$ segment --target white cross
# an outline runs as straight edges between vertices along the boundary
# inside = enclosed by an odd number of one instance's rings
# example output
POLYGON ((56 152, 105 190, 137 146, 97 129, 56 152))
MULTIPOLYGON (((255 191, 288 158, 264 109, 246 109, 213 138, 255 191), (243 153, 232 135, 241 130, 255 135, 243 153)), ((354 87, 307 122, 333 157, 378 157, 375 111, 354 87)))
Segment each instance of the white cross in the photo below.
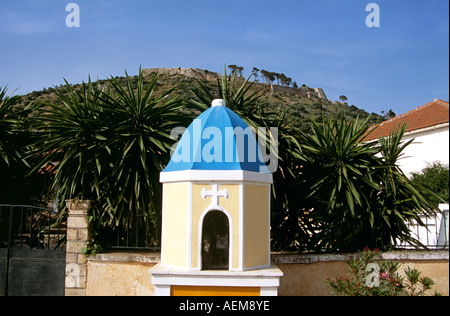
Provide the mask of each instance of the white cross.
POLYGON ((219 197, 223 197, 228 200, 229 193, 227 189, 220 191, 219 190, 219 184, 211 184, 212 190, 206 190, 204 187, 201 192, 201 195, 204 201, 206 197, 211 196, 212 198, 211 207, 215 208, 219 208, 219 197))

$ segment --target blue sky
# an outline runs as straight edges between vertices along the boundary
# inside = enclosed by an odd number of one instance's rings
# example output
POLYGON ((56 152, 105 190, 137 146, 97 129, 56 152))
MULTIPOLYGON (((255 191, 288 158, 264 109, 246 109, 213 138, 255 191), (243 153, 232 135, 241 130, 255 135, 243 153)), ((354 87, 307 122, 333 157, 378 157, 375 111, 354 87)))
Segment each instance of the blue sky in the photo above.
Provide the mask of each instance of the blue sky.
POLYGON ((438 98, 449 101, 449 1, 445 0, 307 0, 238 0, 217 1, 213 0, 126 0, 16 0, 12 1, 0 0, 0 86, 8 85, 10 92, 16 88, 17 95, 61 84, 65 78, 72 83, 86 81, 89 75, 93 78, 105 78, 111 75, 136 74, 140 65, 144 68, 159 67, 192 67, 222 72, 225 64, 235 64, 245 68, 244 73, 248 75, 253 67, 286 74, 299 84, 323 88, 329 99, 337 100, 341 94, 348 96, 348 102, 368 111, 378 113, 389 108, 400 114, 438 98), (67 28, 65 21, 67 16, 66 5, 71 2, 78 4, 80 9, 80 28, 67 28), (378 4, 380 11, 380 28, 366 27, 366 5, 372 2, 378 4))

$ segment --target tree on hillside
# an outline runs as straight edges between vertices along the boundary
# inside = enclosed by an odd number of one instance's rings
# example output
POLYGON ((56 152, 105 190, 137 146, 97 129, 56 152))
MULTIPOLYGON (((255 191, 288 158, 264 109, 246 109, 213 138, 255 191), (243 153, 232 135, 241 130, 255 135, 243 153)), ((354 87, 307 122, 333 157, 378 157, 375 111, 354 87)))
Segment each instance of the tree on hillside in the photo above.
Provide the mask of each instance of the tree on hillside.
POLYGON ((341 100, 341 102, 345 102, 349 99, 344 95, 340 95, 342 96, 339 96, 339 100, 341 100))
POLYGON ((282 72, 279 76, 281 83, 284 86, 288 86, 288 87, 290 86, 292 82, 292 78, 288 77, 283 73, 282 72))
POLYGON ((287 86, 290 86, 291 85, 293 80, 291 79, 293 78, 288 77, 286 83, 287 86))
POLYGON ((263 69, 260 71, 264 82, 267 83, 268 83, 269 79, 269 72, 266 70, 263 69))
POLYGON ((396 117, 396 113, 391 109, 388 109, 390 110, 386 113, 385 111, 381 111, 381 115, 382 113, 384 117, 387 121, 388 120, 392 118, 396 117))
POLYGON ((237 75, 239 76, 243 76, 243 73, 244 67, 238 66, 236 69, 237 75))
POLYGON ((272 72, 273 75, 277 81, 277 85, 280 85, 280 74, 275 72, 272 72))
POLYGON ((238 76, 242 76, 243 74, 244 67, 239 66, 235 65, 229 65, 228 67, 231 71, 231 76, 237 75, 238 76))
POLYGON ((258 82, 258 72, 261 70, 255 67, 253 67, 252 72, 252 76, 254 76, 254 81, 257 82, 258 82))
POLYGON ((270 84, 274 84, 273 83, 275 80, 276 79, 275 72, 268 72, 268 80, 270 84))
POLYGON ((231 76, 234 76, 237 72, 237 65, 228 65, 228 69, 229 68, 231 72, 230 73, 231 76))

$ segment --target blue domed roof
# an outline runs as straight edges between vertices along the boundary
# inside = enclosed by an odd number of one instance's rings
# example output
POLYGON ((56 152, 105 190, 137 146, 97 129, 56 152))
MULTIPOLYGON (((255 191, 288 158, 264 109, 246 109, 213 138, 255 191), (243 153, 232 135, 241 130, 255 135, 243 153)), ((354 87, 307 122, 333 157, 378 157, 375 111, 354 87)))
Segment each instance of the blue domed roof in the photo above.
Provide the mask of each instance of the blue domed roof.
POLYGON ((270 173, 263 160, 255 137, 248 125, 236 114, 225 106, 224 100, 213 100, 213 106, 204 112, 194 120, 184 133, 179 142, 175 150, 169 163, 163 172, 168 172, 190 170, 239 170, 263 173, 270 173))

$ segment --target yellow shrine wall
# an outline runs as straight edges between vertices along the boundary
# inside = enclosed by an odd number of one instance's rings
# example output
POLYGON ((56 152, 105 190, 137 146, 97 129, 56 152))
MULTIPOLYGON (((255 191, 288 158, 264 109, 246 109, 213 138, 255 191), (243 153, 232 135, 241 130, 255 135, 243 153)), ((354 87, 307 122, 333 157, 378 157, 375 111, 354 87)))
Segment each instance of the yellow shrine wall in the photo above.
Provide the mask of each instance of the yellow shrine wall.
POLYGON ((186 224, 188 220, 188 183, 178 183, 174 184, 165 184, 163 187, 163 204, 164 210, 162 220, 163 225, 162 236, 163 251, 162 256, 164 264, 182 267, 187 267, 187 263, 188 243, 187 245, 188 228, 186 224), (170 222, 170 226, 166 224, 170 222))
POLYGON ((245 198, 244 203, 244 221, 245 225, 244 230, 245 234, 244 243, 244 269, 260 266, 267 265, 269 264, 269 248, 270 242, 269 233, 270 221, 269 216, 270 212, 269 207, 270 203, 269 198, 270 185, 262 185, 246 184, 244 188, 244 194, 245 198))

